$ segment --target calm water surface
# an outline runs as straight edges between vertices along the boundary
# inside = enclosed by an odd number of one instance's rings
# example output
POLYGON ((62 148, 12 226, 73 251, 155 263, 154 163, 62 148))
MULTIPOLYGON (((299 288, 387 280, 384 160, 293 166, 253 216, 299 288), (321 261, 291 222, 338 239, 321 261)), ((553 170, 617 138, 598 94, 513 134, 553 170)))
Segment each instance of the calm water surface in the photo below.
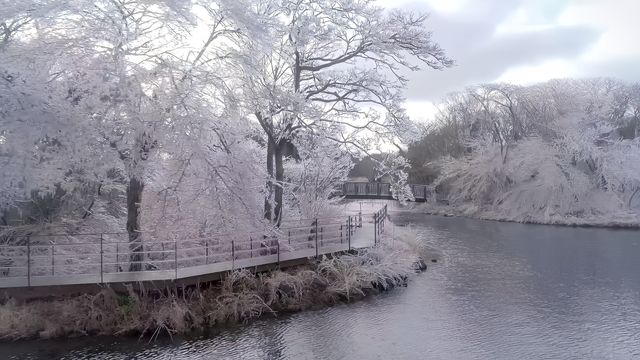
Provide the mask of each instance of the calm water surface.
POLYGON ((200 338, 168 340, 153 344, 127 339, 100 338, 44 342, 26 342, 0 345, 0 359, 44 358, 83 359, 424 359, 640 359, 640 232, 627 230, 587 229, 514 224, 404 213, 391 215, 396 224, 413 224, 419 231, 421 240, 442 252, 442 260, 423 274, 417 275, 409 286, 353 304, 257 321, 247 326, 200 338))

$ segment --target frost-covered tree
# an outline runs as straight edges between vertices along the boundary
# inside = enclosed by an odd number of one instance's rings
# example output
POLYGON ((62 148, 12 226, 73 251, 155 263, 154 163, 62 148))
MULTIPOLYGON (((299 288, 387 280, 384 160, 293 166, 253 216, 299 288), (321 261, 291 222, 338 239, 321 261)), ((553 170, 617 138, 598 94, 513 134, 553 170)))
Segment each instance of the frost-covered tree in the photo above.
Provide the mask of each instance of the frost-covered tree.
MULTIPOLYGON (((68 217, 60 218, 65 212, 85 218, 92 212, 104 215, 99 208, 106 205, 98 195, 113 194, 105 172, 104 164, 110 162, 95 143, 96 139, 89 118, 73 106, 66 88, 58 80, 59 73, 56 67, 64 48, 60 43, 44 34, 39 28, 54 19, 68 8, 64 3, 55 1, 45 2, 14 3, 2 8, 4 37, 0 52, 3 61, 0 67, 1 137, 0 144, 2 155, 2 188, 0 192, 0 211, 3 215, 3 224, 8 224, 5 215, 28 223, 51 222, 70 219, 68 217)), ((105 226, 106 217, 102 217, 98 222, 105 226)))
POLYGON ((0 209, 5 212, 20 208, 20 203, 29 198, 33 191, 40 192, 69 191, 78 185, 78 173, 97 165, 90 156, 96 155, 90 145, 90 136, 86 136, 87 124, 79 114, 56 93, 56 89, 46 86, 46 81, 27 68, 3 64, 0 68, 2 75, 0 79, 0 142, 0 165, 3 170, 0 176, 0 209))
POLYGON ((47 30, 47 36, 56 39, 66 38, 71 45, 57 65, 60 75, 58 80, 66 85, 70 102, 92 120, 95 131, 104 145, 109 147, 122 162, 118 167, 127 178, 126 195, 127 230, 131 249, 131 270, 140 270, 141 258, 138 253, 141 249, 141 205, 144 188, 153 172, 153 161, 159 154, 159 150, 175 130, 171 109, 174 105, 171 100, 173 90, 165 62, 166 52, 179 46, 177 33, 184 24, 182 9, 174 7, 175 3, 151 2, 132 0, 106 1, 78 2, 70 4, 67 11, 47 30), (73 66, 82 62, 84 67, 73 66))
POLYGON ((457 140, 466 147, 466 152, 441 160, 441 176, 437 183, 448 190, 450 202, 470 214, 521 221, 552 222, 615 221, 612 216, 624 221, 636 221, 640 180, 636 159, 640 156, 640 144, 637 131, 639 94, 636 85, 608 79, 589 79, 585 80, 558 80, 526 87, 517 87, 501 84, 475 87, 456 97, 457 101, 445 107, 442 116, 458 122, 462 127, 457 140))
MULTIPOLYGON (((214 153, 230 154, 232 144, 227 143, 246 136, 248 127, 233 108, 219 105, 224 102, 235 103, 222 93, 229 93, 220 82, 213 84, 201 66, 224 56, 204 56, 205 49, 214 46, 213 41, 229 30, 228 26, 215 26, 205 43, 192 46, 185 36, 197 24, 191 15, 190 2, 153 2, 132 0, 114 1, 78 1, 50 2, 45 10, 38 2, 8 9, 14 18, 27 17, 31 23, 22 27, 23 34, 10 33, 15 43, 3 47, 7 59, 13 60, 16 66, 27 63, 37 73, 29 73, 27 68, 18 75, 17 69, 6 72, 6 86, 15 79, 21 87, 32 86, 41 106, 50 116, 31 116, 34 127, 30 128, 18 117, 28 115, 22 108, 13 111, 16 116, 3 118, 8 122, 3 135, 3 147, 14 145, 19 137, 12 131, 14 127, 24 132, 38 129, 42 134, 28 139, 52 139, 68 148, 70 144, 84 151, 84 157, 104 162, 104 166, 89 165, 83 169, 96 174, 101 185, 107 173, 121 182, 126 190, 126 224, 132 251, 132 270, 140 269, 140 238, 144 220, 141 214, 144 190, 169 163, 198 164, 203 173, 222 174, 214 153), (222 118, 229 119, 225 124, 215 122, 222 118)), ((56 163, 60 173, 77 168, 78 156, 49 145, 45 149, 58 151, 47 161, 56 163)), ((8 88, 13 91, 5 98, 23 106, 31 94, 18 89, 8 88)), ((41 166, 33 172, 58 183, 64 177, 41 166)), ((48 184, 29 185, 22 188, 23 193, 34 189, 47 190, 48 184)), ((177 189, 181 176, 157 183, 171 183, 170 188, 177 189)), ((34 153, 32 140, 20 154, 34 153)), ((23 185, 7 181, 14 191, 23 185)), ((16 156, 11 158, 17 164, 25 158, 16 156)), ((18 169, 13 174, 20 177, 26 171, 18 169)), ((223 173, 217 180, 230 181, 223 173)))
POLYGON ((272 19, 267 33, 270 43, 248 41, 241 45, 246 54, 240 64, 243 77, 245 103, 252 110, 266 138, 267 146, 267 171, 271 179, 267 186, 273 197, 273 212, 268 198, 265 207, 265 216, 279 223, 282 217, 283 197, 283 184, 286 180, 284 163, 286 148, 304 133, 326 138, 354 152, 367 152, 379 145, 406 141, 414 131, 402 107, 406 78, 402 75, 405 70, 417 70, 422 66, 435 69, 442 69, 453 64, 440 47, 431 40, 431 35, 425 28, 427 16, 399 10, 386 11, 369 0, 311 1, 306 0, 264 1, 256 1, 251 8, 258 15, 272 19))
POLYGON ((340 145, 326 139, 307 134, 297 139, 295 143, 300 160, 285 162, 285 169, 289 175, 287 180, 284 184, 284 195, 288 209, 296 218, 309 219, 334 216, 332 206, 341 199, 336 196, 337 185, 345 182, 352 167, 351 156, 342 149, 340 145))

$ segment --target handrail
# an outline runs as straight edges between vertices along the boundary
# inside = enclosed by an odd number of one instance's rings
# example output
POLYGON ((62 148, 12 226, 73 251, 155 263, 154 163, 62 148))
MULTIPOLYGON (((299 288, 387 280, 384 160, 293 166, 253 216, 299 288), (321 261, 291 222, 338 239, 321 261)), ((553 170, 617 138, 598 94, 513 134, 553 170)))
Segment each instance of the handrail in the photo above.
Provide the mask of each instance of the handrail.
MULTIPOLYGON (((308 227, 311 228, 312 225, 300 225, 300 226, 273 228, 266 228, 262 232, 258 230, 252 231, 229 232, 215 233, 210 233, 205 236, 198 237, 189 239, 205 239, 215 237, 238 236, 254 234, 258 234, 261 236, 267 232, 272 232, 276 233, 288 229, 308 227)), ((101 235, 117 235, 128 236, 129 232, 98 232, 96 233, 82 233, 60 234, 32 234, 21 236, 22 237, 63 237, 94 236, 97 238, 101 235)), ((297 219, 299 220, 282 221, 285 222, 294 222, 313 221, 317 219, 297 219)), ((318 218, 317 220, 335 219, 340 218, 344 219, 346 215, 339 217, 330 217, 318 218)), ((156 231, 139 231, 136 233, 145 234, 152 234, 156 231)), ((342 224, 338 222, 326 223, 326 225, 342 224)), ((373 212, 369 213, 362 213, 362 215, 373 215, 373 212)), ((120 241, 119 243, 129 244, 129 241, 120 241)), ((69 245, 75 245, 75 243, 69 243, 69 245)), ((117 243, 112 241, 111 241, 108 243, 117 243)), ((0 244, 1 248, 5 244, 0 244)), ((45 244, 41 244, 40 245, 45 246, 45 244)), ((97 245, 100 242, 96 242, 97 245)), ((325 225, 325 223, 320 224, 325 225)))
MULTIPOLYGON (((338 189, 338 195, 346 197, 363 197, 386 198, 393 198, 393 196, 390 183, 366 182, 345 182, 338 189)), ((435 187, 430 185, 416 184, 408 184, 415 199, 423 201, 428 201, 435 192, 435 187)))
POLYGON ((226 271, 253 264, 279 264, 283 253, 287 259, 319 256, 328 252, 347 250, 372 245, 355 238, 367 238, 372 234, 364 230, 373 226, 373 246, 380 244, 387 212, 386 206, 373 213, 358 212, 342 217, 342 221, 336 221, 339 217, 318 218, 303 226, 294 226, 267 230, 255 237, 256 232, 235 233, 231 236, 212 235, 178 240, 167 240, 151 241, 147 239, 132 243, 110 239, 108 235, 128 233, 117 233, 65 234, 66 238, 78 241, 74 243, 58 243, 54 241, 47 243, 33 242, 32 236, 41 237, 46 235, 26 235, 26 245, 0 245, 0 288, 11 286, 33 286, 67 284, 71 275, 86 276, 75 283, 118 282, 136 281, 146 273, 155 274, 153 279, 173 280, 183 277, 192 276, 194 270, 183 272, 196 266, 222 264, 218 271, 226 271), (373 223, 362 221, 370 216, 374 219, 373 223), (130 250, 132 245, 141 251, 130 250), (124 274, 114 279, 113 274, 124 274))

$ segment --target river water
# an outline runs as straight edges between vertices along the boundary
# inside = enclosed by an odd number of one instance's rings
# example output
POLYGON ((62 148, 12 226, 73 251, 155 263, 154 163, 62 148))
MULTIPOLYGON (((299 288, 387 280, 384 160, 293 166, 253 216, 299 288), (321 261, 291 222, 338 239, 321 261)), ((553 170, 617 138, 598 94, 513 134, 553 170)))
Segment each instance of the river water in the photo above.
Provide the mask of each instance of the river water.
POLYGON ((246 326, 194 338, 167 339, 151 344, 129 339, 95 338, 60 341, 22 342, 0 345, 0 358, 139 359, 500 359, 640 359, 640 231, 596 229, 502 223, 459 218, 449 218, 408 213, 393 213, 392 218, 397 225, 411 224, 417 228, 421 241, 441 252, 441 259, 424 273, 415 276, 408 287, 399 289, 355 303, 319 310, 259 320, 246 326))

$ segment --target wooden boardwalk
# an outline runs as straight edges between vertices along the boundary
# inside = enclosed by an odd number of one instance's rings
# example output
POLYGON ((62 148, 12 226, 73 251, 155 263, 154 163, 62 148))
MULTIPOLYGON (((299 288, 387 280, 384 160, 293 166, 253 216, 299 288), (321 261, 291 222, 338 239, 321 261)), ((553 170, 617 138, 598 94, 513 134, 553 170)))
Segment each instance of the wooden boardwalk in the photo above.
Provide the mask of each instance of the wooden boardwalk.
POLYGON ((214 237, 193 242, 146 243, 141 254, 144 263, 148 268, 142 271, 122 271, 122 266, 127 266, 132 262, 120 261, 123 257, 128 259, 129 254, 119 254, 118 242, 108 242, 104 233, 99 236, 100 242, 83 242, 72 244, 59 243, 41 245, 42 241, 33 244, 33 238, 24 246, 0 246, 0 255, 11 256, 12 262, 9 266, 0 264, 0 289, 68 286, 75 285, 181 281, 185 283, 195 283, 215 277, 236 269, 254 269, 284 266, 328 254, 375 246, 383 234, 387 215, 385 206, 375 213, 351 215, 340 221, 333 219, 315 219, 311 225, 280 228, 277 236, 262 237, 258 240, 253 239, 240 241, 214 237), (70 246, 77 252, 62 251, 70 246), (114 244, 117 253, 113 254, 114 244))

